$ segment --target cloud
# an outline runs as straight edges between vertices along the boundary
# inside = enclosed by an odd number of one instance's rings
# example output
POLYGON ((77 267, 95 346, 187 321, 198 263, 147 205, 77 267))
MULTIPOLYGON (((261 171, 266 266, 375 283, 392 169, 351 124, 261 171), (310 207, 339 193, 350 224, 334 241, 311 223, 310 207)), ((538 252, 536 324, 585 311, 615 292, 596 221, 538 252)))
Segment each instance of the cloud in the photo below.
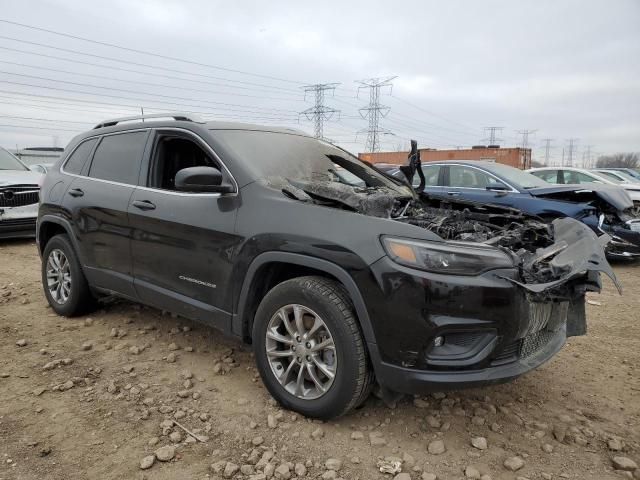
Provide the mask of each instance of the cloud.
MULTIPOLYGON (((310 98, 304 99, 302 85, 317 82, 340 82, 334 96, 327 94, 326 104, 342 111, 324 127, 349 150, 363 150, 365 136, 355 134, 369 125, 357 112, 369 99, 364 91, 356 98, 358 79, 397 74, 392 97, 384 90, 380 101, 392 109, 381 125, 397 135, 385 137, 383 148, 395 148, 410 138, 418 138, 420 143, 438 146, 471 145, 479 142, 484 125, 504 125, 505 144, 517 142, 516 129, 538 129, 538 138, 581 138, 581 144, 595 144, 597 152, 640 150, 640 137, 636 127, 640 122, 640 36, 640 4, 635 0, 619 0, 615 2, 567 0, 559 2, 488 0, 483 2, 418 0, 379 4, 331 0, 318 4, 287 0, 267 3, 257 0, 239 2, 156 0, 97 2, 74 0, 43 0, 36 2, 9 2, 0 17, 193 62, 178 62, 3 24, 2 35, 64 49, 83 51, 89 56, 2 39, 0 46, 67 58, 71 62, 0 49, 0 77, 0 103, 5 116, 92 123, 107 117, 136 113, 143 105, 146 111, 189 109, 232 120, 277 123, 312 131, 312 124, 296 113, 310 107, 310 98), (165 69, 115 62, 89 55, 106 56, 165 69), (41 76, 42 80, 22 79, 14 74, 41 76), (108 65, 112 68, 90 66, 78 61, 108 65), (18 86, 15 82, 28 83, 39 86, 18 86)), ((55 135, 63 143, 85 124, 2 118, 0 130, 0 145, 51 144, 55 135)))

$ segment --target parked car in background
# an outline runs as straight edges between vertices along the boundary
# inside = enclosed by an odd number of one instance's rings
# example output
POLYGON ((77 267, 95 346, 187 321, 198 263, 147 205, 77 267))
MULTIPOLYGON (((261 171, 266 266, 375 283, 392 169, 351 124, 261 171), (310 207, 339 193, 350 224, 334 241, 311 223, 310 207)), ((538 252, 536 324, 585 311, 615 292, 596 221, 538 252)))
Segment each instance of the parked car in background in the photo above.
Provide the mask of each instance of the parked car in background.
POLYGON ((101 295, 116 295, 164 309, 218 328, 252 344, 258 369, 268 391, 285 407, 313 417, 330 418, 345 413, 363 403, 376 381, 383 391, 416 393, 506 382, 550 360, 570 336, 586 334, 585 292, 600 290, 600 272, 616 278, 605 257, 600 239, 585 225, 571 218, 557 219, 552 226, 502 207, 487 208, 464 202, 450 202, 443 208, 438 201, 422 200, 403 182, 387 177, 345 151, 295 130, 220 122, 205 122, 177 113, 171 120, 150 116, 106 121, 74 139, 45 179, 38 221, 38 245, 42 260, 42 284, 47 299, 55 313, 70 316, 87 312, 101 295))
POLYGON ((640 171, 637 169, 632 168, 614 167, 606 167, 608 168, 598 169, 599 170, 605 170, 609 171, 622 172, 632 177, 638 181, 640 181, 640 171))
POLYGON ((0 147, 0 238, 12 238, 34 236, 38 209, 40 187, 43 177, 41 173, 33 172, 17 158, 6 150, 0 147))
MULTIPOLYGON (((607 232, 613 238, 606 248, 610 256, 632 257, 640 254, 640 219, 633 214, 633 203, 627 192, 618 186, 590 183, 588 190, 582 185, 552 185, 535 175, 512 167, 491 162, 473 161, 445 161, 422 163, 426 184, 423 194, 443 198, 468 200, 488 205, 500 205, 514 208, 524 213, 537 216, 549 222, 555 218, 570 217, 580 220, 597 233, 607 232)), ((405 178, 397 165, 383 165, 376 166, 397 178, 405 178)), ((413 177, 413 186, 417 186, 417 179, 413 177)))
POLYGON ((625 189, 636 207, 636 213, 640 212, 640 184, 632 182, 624 182, 604 173, 596 171, 572 167, 544 167, 527 170, 532 174, 551 184, 602 184, 616 186, 625 189))
POLYGON ((623 183, 629 183, 636 184, 640 183, 640 179, 633 176, 627 172, 622 170, 607 169, 602 169, 598 168, 592 170, 604 175, 612 179, 619 181, 623 183))
POLYGON ((44 163, 40 164, 34 164, 29 166, 29 169, 32 171, 43 174, 46 174, 48 170, 53 164, 47 163, 44 163))

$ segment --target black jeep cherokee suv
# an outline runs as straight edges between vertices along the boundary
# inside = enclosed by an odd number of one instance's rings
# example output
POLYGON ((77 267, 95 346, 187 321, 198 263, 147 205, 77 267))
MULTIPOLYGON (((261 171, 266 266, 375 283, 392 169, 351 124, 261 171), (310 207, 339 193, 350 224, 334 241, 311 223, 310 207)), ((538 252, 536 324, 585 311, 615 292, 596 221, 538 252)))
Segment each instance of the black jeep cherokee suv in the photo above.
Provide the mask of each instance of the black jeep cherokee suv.
POLYGON ((258 369, 268 390, 283 406, 313 417, 328 418, 346 413, 363 402, 376 382, 384 392, 416 393, 504 382, 536 367, 552 357, 570 336, 585 333, 584 293, 600 289, 600 271, 614 278, 597 237, 586 227, 570 218, 548 225, 511 209, 417 197, 411 188, 336 147, 293 130, 229 123, 205 122, 178 114, 156 118, 110 120, 75 138, 46 177, 42 190, 37 228, 44 291, 51 306, 59 315, 74 316, 88 311, 102 295, 115 295, 164 309, 204 323, 253 344, 258 369))

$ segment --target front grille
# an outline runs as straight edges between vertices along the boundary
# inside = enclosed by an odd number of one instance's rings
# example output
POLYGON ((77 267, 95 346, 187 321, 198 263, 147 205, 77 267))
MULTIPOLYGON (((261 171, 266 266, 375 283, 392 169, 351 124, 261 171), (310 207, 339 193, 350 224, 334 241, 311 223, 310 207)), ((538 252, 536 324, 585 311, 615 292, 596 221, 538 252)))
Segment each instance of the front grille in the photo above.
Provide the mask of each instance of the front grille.
POLYGON ((35 204, 39 202, 39 187, 36 185, 19 185, 0 188, 0 208, 5 207, 17 207, 35 204))

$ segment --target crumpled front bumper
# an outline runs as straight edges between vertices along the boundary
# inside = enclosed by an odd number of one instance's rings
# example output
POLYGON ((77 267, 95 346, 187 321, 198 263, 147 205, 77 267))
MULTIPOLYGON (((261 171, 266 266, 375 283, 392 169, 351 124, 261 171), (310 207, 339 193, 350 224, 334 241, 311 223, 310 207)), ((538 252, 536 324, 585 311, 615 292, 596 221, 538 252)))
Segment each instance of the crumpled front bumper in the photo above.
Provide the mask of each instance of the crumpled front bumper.
POLYGON ((463 388, 506 382, 543 364, 560 350, 568 337, 586 334, 585 292, 600 290, 600 273, 605 273, 619 286, 602 248, 602 241, 587 226, 573 219, 554 220, 556 243, 547 249, 541 249, 525 258, 532 272, 539 272, 547 281, 524 283, 518 269, 497 269, 478 275, 451 275, 421 271, 397 265, 386 257, 370 266, 381 291, 366 298, 376 336, 376 344, 368 343, 371 358, 379 384, 391 390, 406 393, 414 393, 463 388))
POLYGON ((35 236, 36 230, 36 223, 39 204, 35 203, 33 204, 16 207, 0 207, 0 238, 15 238, 35 236))
POLYGON ((380 384, 392 391, 410 394, 424 394, 436 391, 443 391, 477 387, 508 382, 540 366, 552 358, 564 345, 567 337, 566 332, 566 326, 563 325, 557 332, 550 334, 538 348, 514 361, 493 364, 483 368, 466 370, 420 370, 403 367, 382 361, 377 364, 376 377, 380 384))

